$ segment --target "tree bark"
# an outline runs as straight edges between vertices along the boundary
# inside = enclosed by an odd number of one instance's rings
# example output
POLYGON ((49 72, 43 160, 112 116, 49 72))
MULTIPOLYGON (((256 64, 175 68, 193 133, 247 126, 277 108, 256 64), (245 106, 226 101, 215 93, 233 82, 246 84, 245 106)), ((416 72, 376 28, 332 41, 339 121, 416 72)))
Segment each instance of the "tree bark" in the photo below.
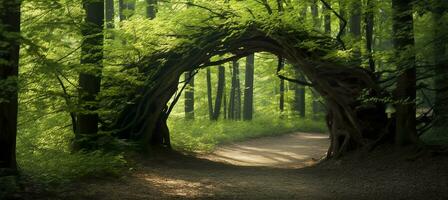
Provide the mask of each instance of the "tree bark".
MULTIPOLYGON (((294 92, 294 96, 293 107, 294 111, 298 113, 300 117, 305 117, 306 115, 305 110, 306 112, 306 108, 305 103, 306 103, 305 96, 305 88, 303 85, 295 84, 294 87, 295 87, 294 92)), ((299 72, 296 70, 295 69, 295 73, 298 80, 305 81, 303 75, 299 72)), ((296 66, 294 67, 297 69, 300 67, 296 66)))
POLYGON ((368 60, 369 68, 372 72, 376 72, 375 65, 375 64, 373 56, 373 44, 374 24, 374 12, 375 4, 374 0, 367 0, 367 11, 365 17, 365 25, 366 43, 366 47, 368 60))
POLYGON ((146 17, 150 19, 154 19, 156 17, 157 11, 157 5, 158 1, 156 0, 146 0, 146 17))
MULTIPOLYGON (((218 71, 219 69, 218 76, 218 81, 217 92, 215 101, 213 117, 212 120, 218 120, 220 115, 222 103, 225 102, 224 96, 225 90, 225 70, 224 66, 219 66, 218 71)), ((224 106, 224 110, 226 109, 224 106)))
POLYGON ((396 124, 396 133, 395 142, 399 145, 415 144, 418 140, 416 128, 416 72, 415 61, 414 38, 412 4, 407 0, 392 0, 393 18, 393 33, 395 52, 396 66, 400 73, 398 77, 397 84, 395 91, 395 99, 401 103, 397 103, 396 124))
POLYGON ((17 124, 18 102, 18 77, 19 61, 20 39, 20 19, 21 13, 20 9, 21 1, 17 0, 11 1, 0 1, 0 26, 2 29, 0 32, 0 43, 2 43, 2 49, 0 52, 0 82, 3 86, 0 92, 0 176, 12 173, 16 173, 17 168, 16 157, 16 146, 17 124))
MULTIPOLYGON (((285 97, 284 92, 285 94, 285 83, 284 79, 280 79, 280 91, 279 108, 280 112, 283 113, 284 111, 284 107, 285 97)), ((284 61, 282 57, 278 57, 278 69, 283 69, 284 67, 284 61)))
MULTIPOLYGON (((332 30, 331 25, 331 12, 330 10, 325 8, 324 11, 324 17, 325 33, 326 33, 330 35, 331 35, 332 30)), ((328 2, 331 6, 331 0, 327 0, 327 4, 328 2)))
POLYGON ((245 120, 252 120, 253 116, 253 102, 254 72, 254 65, 255 63, 254 58, 254 54, 250 54, 246 59, 246 65, 244 93, 243 118, 245 120))
POLYGON ((195 84, 194 77, 190 77, 192 76, 192 73, 190 72, 186 72, 185 75, 185 80, 190 80, 187 87, 185 91, 185 103, 184 107, 185 113, 185 119, 190 120, 194 120, 195 117, 194 112, 194 105, 195 101, 194 100, 195 96, 194 91, 195 84))
POLYGON ((435 7, 433 12, 434 44, 435 64, 436 64, 434 85, 436 89, 435 98, 435 105, 434 110, 435 118, 434 127, 441 130, 448 130, 448 104, 446 103, 448 100, 448 62, 446 48, 447 48, 448 34, 448 28, 447 23, 442 16, 446 15, 448 7, 448 2, 444 0, 435 0, 435 7))
POLYGON ((129 19, 134 14, 135 10, 135 0, 119 0, 119 15, 120 21, 123 21, 129 19))
POLYGON ((106 0, 105 3, 106 10, 105 10, 106 28, 108 29, 112 29, 116 26, 114 25, 115 9, 114 0, 106 0))
POLYGON ((78 111, 77 116, 76 137, 74 145, 74 150, 85 148, 89 148, 89 144, 85 143, 85 138, 90 137, 97 134, 98 128, 99 116, 97 112, 98 106, 98 101, 97 96, 100 92, 103 55, 103 44, 104 40, 103 36, 104 20, 104 1, 97 1, 93 2, 85 0, 83 3, 84 8, 86 11, 85 23, 82 28, 83 40, 81 48, 81 64, 89 68, 89 72, 81 72, 79 75, 79 81, 78 100, 81 111, 78 111))
POLYGON ((213 104, 212 89, 211 76, 211 72, 210 68, 208 68, 206 69, 206 73, 207 91, 207 96, 209 119, 212 120, 213 120, 213 112, 214 114, 213 108, 213 104))
POLYGON ((361 36, 361 17, 362 1, 353 1, 351 2, 350 11, 350 34, 353 39, 353 53, 355 64, 356 66, 360 66, 362 61, 361 56, 361 50, 360 46, 361 36))

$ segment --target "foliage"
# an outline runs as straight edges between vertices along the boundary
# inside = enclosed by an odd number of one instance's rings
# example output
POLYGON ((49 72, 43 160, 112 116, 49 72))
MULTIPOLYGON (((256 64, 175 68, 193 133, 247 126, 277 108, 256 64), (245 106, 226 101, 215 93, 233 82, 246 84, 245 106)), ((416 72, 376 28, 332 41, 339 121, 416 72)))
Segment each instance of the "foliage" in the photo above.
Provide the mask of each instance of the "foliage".
POLYGON ((188 121, 182 118, 171 117, 170 122, 171 135, 174 148, 180 150, 198 152, 211 152, 217 145, 227 143, 239 141, 266 136, 274 136, 291 133, 299 131, 304 132, 316 132, 323 133, 327 131, 323 121, 317 121, 309 119, 297 118, 292 117, 288 119, 282 118, 278 114, 274 115, 269 115, 263 114, 262 116, 258 116, 252 121, 231 121, 223 120, 214 122, 212 121, 188 121))

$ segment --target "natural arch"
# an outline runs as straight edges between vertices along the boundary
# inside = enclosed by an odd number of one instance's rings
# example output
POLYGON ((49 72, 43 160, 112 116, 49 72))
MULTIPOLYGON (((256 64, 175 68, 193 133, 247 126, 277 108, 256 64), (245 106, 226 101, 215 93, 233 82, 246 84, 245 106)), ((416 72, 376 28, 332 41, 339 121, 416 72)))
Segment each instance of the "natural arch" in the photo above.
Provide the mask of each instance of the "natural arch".
POLYGON ((337 157, 348 151, 369 145, 382 138, 387 132, 387 121, 382 104, 361 102, 360 96, 371 97, 379 97, 381 92, 373 73, 358 66, 352 66, 335 57, 331 57, 330 53, 342 48, 335 39, 305 29, 299 26, 290 26, 279 18, 277 22, 266 23, 255 20, 247 23, 243 26, 237 26, 229 22, 214 26, 193 27, 193 34, 176 36, 177 38, 189 40, 173 48, 158 52, 146 57, 137 63, 132 64, 129 68, 136 68, 148 77, 144 87, 136 90, 135 104, 127 106, 121 113, 111 128, 115 130, 120 137, 138 140, 146 145, 157 146, 169 146, 169 131, 166 123, 169 113, 168 102, 177 90, 180 76, 185 72, 216 65, 247 56, 252 53, 261 51, 273 53, 286 59, 305 75, 315 89, 322 95, 329 107, 327 122, 331 135, 331 145, 327 157, 337 157))

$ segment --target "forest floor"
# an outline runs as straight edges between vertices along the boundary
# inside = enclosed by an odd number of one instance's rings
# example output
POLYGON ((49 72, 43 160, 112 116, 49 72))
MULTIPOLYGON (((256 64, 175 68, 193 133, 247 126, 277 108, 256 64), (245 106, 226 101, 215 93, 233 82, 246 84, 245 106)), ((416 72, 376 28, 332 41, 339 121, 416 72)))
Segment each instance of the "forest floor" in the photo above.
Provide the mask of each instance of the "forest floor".
POLYGON ((177 153, 145 159, 138 157, 134 158, 135 166, 121 178, 91 179, 82 181, 76 184, 72 189, 54 197, 47 196, 42 199, 102 199, 106 200, 145 199, 255 199, 365 199, 448 199, 448 156, 427 156, 411 161, 409 156, 402 153, 388 149, 375 152, 366 157, 360 154, 347 156, 340 160, 315 164, 325 154, 329 141, 327 134, 296 133, 282 136, 262 138, 220 146, 213 153, 197 155, 186 155, 177 153))

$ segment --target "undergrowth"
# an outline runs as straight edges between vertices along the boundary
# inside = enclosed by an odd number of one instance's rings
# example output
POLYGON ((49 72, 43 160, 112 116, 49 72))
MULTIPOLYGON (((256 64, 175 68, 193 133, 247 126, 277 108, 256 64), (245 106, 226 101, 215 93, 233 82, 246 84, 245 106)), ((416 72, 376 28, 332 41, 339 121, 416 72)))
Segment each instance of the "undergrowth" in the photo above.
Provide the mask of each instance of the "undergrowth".
POLYGON ((200 120, 194 120, 188 121, 180 117, 170 117, 169 124, 173 146, 176 150, 195 152, 211 152, 218 144, 228 143, 266 136, 273 136, 291 133, 294 132, 313 132, 324 133, 328 131, 323 120, 315 120, 300 118, 282 118, 276 115, 271 116, 261 116, 257 117, 251 121, 236 121, 222 120, 218 121, 200 120))

